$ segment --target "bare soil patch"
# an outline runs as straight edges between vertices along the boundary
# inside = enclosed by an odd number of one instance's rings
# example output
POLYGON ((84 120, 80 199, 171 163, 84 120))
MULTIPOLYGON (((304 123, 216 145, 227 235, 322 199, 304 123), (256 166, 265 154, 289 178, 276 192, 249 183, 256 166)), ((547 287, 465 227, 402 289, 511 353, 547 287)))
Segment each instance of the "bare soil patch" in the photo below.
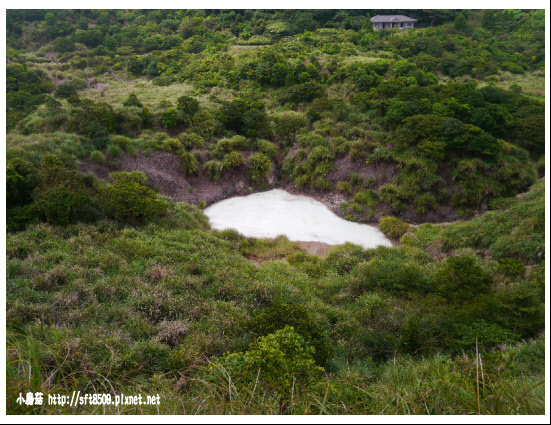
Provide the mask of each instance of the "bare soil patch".
POLYGON ((127 153, 123 153, 119 157, 109 159, 110 165, 101 165, 90 161, 79 163, 79 171, 83 173, 89 172, 98 178, 107 180, 110 173, 116 171, 142 171, 148 176, 148 185, 161 193, 170 197, 177 202, 187 202, 195 205, 200 201, 205 201, 207 205, 216 202, 234 195, 250 193, 253 189, 248 186, 246 171, 235 172, 216 183, 209 180, 204 170, 200 170, 196 176, 185 175, 180 169, 179 158, 175 155, 167 152, 153 151, 147 154, 140 149, 135 157, 127 153))
MULTIPOLYGON (((352 199, 352 195, 335 191, 329 192, 298 188, 292 183, 286 183, 276 180, 277 171, 271 175, 266 185, 255 187, 250 183, 245 167, 227 174, 217 182, 211 182, 203 168, 194 176, 184 174, 180 169, 179 158, 173 154, 161 151, 145 152, 139 148, 136 157, 124 152, 117 158, 108 158, 108 165, 101 165, 91 161, 81 162, 78 170, 83 173, 89 172, 98 178, 107 180, 110 173, 116 171, 143 171, 149 179, 148 185, 162 194, 169 196, 176 202, 187 202, 193 204, 203 201, 208 205, 233 196, 241 196, 275 188, 279 188, 294 194, 309 196, 321 202, 337 215, 343 217, 341 204, 352 199)), ((397 172, 395 164, 383 163, 366 165, 364 161, 354 161, 347 157, 337 159, 336 168, 328 177, 335 184, 339 181, 345 181, 348 174, 354 172, 359 174, 364 180, 371 178, 374 182, 372 187, 376 189, 385 184, 392 182, 397 172)), ((459 220, 458 210, 450 206, 441 206, 420 216, 411 204, 407 209, 400 214, 399 218, 413 224, 449 222, 459 220)), ((380 205, 375 212, 365 223, 377 223, 381 217, 394 214, 380 205)), ((450 182, 450 191, 458 190, 444 174, 444 179, 450 182)), ((241 152, 246 159, 252 152, 241 152)), ((291 150, 287 156, 296 153, 291 150)))
POLYGON ((300 241, 296 243, 298 244, 302 250, 310 254, 316 255, 322 258, 326 257, 329 250, 333 245, 321 242, 311 241, 300 241))

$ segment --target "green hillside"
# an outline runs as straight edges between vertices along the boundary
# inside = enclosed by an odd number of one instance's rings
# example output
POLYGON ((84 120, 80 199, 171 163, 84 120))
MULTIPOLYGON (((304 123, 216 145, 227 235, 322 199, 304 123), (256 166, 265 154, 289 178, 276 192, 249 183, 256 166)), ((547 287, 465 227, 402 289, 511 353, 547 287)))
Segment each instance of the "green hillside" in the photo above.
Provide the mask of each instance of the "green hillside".
POLYGON ((544 414, 545 213, 544 10, 253 10, 8 10, 6 68, 7 304, 7 413, 16 414, 544 414), (277 188, 321 199, 345 220, 375 224, 395 242, 394 248, 363 249, 350 243, 331 247, 326 256, 312 255, 287 238, 261 239, 211 229, 202 208, 223 198, 277 188), (160 406, 23 406, 16 399, 28 391, 50 394, 92 393, 160 395, 160 406), (393 13, 418 19, 414 30, 372 30, 370 16, 393 13))

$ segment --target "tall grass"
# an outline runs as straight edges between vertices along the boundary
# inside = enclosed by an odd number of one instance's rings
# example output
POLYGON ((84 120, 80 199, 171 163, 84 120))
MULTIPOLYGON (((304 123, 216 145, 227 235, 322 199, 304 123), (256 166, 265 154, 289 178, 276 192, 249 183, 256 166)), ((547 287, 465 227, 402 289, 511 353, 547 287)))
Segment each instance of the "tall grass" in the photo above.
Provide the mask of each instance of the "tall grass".
POLYGON ((44 413, 327 414, 479 414, 502 414, 539 414, 544 411, 544 336, 529 342, 541 328, 543 265, 536 255, 521 257, 523 261, 500 263, 495 241, 522 233, 528 246, 539 243, 539 226, 527 230, 544 199, 541 183, 515 204, 476 219, 481 233, 476 234, 468 223, 410 228, 401 240, 411 239, 400 247, 366 250, 350 244, 332 248, 325 260, 300 251, 298 246, 282 237, 272 241, 246 238, 234 231, 211 231, 202 210, 186 204, 176 204, 172 214, 141 227, 108 221, 62 227, 40 224, 7 236, 7 404, 9 413, 44 413), (308 325, 326 335, 334 351, 327 360, 326 376, 313 388, 294 390, 289 401, 262 380, 262 371, 246 380, 238 370, 219 366, 219 358, 228 352, 245 352, 256 336, 246 326, 266 310, 283 305, 303 305, 308 313, 308 325), (474 257, 473 270, 484 269, 492 273, 491 293, 461 302, 451 302, 434 292, 448 255, 474 257), (85 393, 161 395, 161 406, 79 406, 75 409, 47 406, 22 406, 16 403, 18 395, 27 391, 62 394, 78 391, 85 393), (479 340, 480 356, 476 356, 475 337, 479 340))

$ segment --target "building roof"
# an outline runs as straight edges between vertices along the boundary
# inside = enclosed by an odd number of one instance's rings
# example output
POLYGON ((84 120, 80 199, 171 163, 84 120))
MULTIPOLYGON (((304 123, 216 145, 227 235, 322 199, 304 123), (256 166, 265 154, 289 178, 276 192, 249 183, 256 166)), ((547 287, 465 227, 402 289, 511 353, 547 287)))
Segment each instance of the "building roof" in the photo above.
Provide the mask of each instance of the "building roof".
POLYGON ((404 15, 377 15, 371 18, 371 22, 376 23, 400 22, 417 22, 417 20, 406 16, 404 15))

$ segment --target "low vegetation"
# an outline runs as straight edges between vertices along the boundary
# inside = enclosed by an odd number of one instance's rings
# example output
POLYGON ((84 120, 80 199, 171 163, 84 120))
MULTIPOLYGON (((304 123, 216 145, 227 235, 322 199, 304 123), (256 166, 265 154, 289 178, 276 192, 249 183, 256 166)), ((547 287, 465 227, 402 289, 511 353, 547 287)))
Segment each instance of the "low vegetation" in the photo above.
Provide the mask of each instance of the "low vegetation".
POLYGON ((8 10, 6 87, 7 412, 15 414, 544 414, 545 209, 544 10, 258 10, 8 10), (244 237, 234 230, 212 231, 202 209, 239 187, 242 194, 278 186, 330 200, 344 219, 375 224, 397 245, 366 250, 350 243, 332 247, 325 258, 309 254, 284 237, 268 240, 244 237), (19 393, 65 394, 79 390, 85 393, 160 394, 160 406, 27 406, 16 403, 19 393), (373 31, 369 14, 405 14, 418 19, 417 29, 373 31), (170 199, 167 187, 191 194, 204 187, 219 191, 209 199, 198 196, 191 204, 170 199), (151 165, 124 168, 119 164, 134 158, 151 165))
MULTIPOLYGON (((196 207, 177 203, 169 215, 138 227, 110 221, 58 227, 46 224, 33 225, 26 231, 7 235, 8 387, 14 394, 29 388, 55 393, 70 388, 160 392, 163 397, 163 413, 223 413, 225 399, 226 413, 477 413, 478 403, 486 413, 535 413, 543 411, 544 237, 544 186, 539 184, 508 208, 491 211, 475 220, 448 225, 426 225, 406 230, 400 247, 365 250, 351 244, 332 248, 325 260, 267 241, 246 238, 233 231, 209 231, 206 217, 196 207), (256 265, 245 258, 253 250, 269 258, 269 249, 286 259, 256 265), (485 375, 475 379, 477 343, 485 375), (476 383, 486 386, 486 394, 477 399, 476 383), (35 370, 28 381, 28 364, 35 370)), ((126 413, 147 413, 149 409, 124 407, 126 413)), ((99 412, 92 407, 81 408, 80 413, 99 412)), ((15 410, 14 399, 7 402, 15 410)))

